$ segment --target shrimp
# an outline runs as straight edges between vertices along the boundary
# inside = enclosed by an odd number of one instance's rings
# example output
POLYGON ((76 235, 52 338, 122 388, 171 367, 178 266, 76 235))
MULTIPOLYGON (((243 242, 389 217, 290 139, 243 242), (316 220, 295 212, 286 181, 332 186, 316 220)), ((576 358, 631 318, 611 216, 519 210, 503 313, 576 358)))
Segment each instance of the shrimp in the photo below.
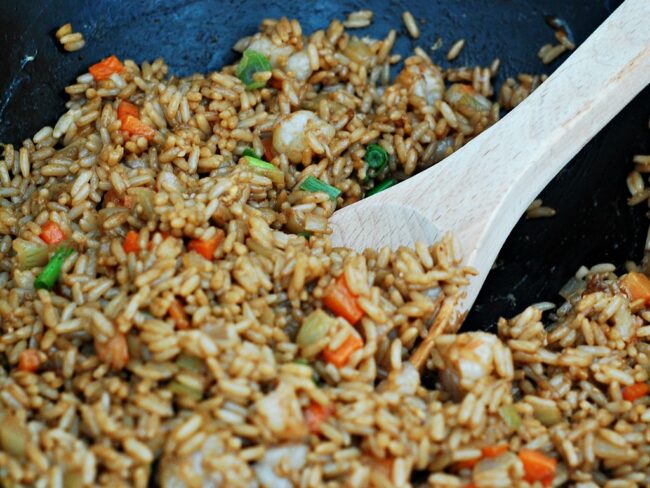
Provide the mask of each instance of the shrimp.
POLYGON ((193 488, 199 486, 203 488, 218 488, 226 486, 255 486, 255 472, 247 463, 236 456, 226 453, 222 440, 218 434, 210 433, 205 439, 193 452, 183 456, 178 456, 174 451, 164 454, 160 462, 160 475, 159 484, 164 488, 193 488), (237 479, 230 478, 233 472, 236 473, 237 479), (222 462, 214 462, 215 458, 222 462))
POLYGON ((263 397, 256 402, 256 409, 262 420, 265 424, 277 437, 289 440, 302 439, 308 435, 308 429, 303 417, 303 414, 297 397, 294 388, 288 384, 280 382, 279 386, 272 392, 263 397))
POLYGON ((408 64, 398 75, 395 81, 396 85, 400 86, 408 90, 409 95, 423 99, 427 105, 432 105, 437 101, 442 99, 445 91, 445 87, 442 74, 438 68, 430 64, 418 63, 414 64, 408 64))
POLYGON ((445 93, 445 100, 454 108, 467 117, 472 117, 477 114, 485 115, 490 111, 492 104, 490 100, 475 91, 472 86, 460 83, 454 83, 445 93))
POLYGON ((493 375, 496 369, 497 356, 504 357, 500 354, 505 350, 505 346, 496 335, 483 332, 469 332, 453 336, 449 335, 441 336, 436 343, 437 350, 445 364, 446 369, 441 372, 440 378, 444 389, 448 391, 454 398, 462 398, 466 392, 471 391, 475 385, 493 375))
POLYGON ((310 147, 307 139, 308 133, 311 133, 321 145, 327 145, 331 140, 335 133, 334 127, 328 123, 322 120, 315 113, 305 110, 299 110, 288 115, 280 119, 275 126, 273 133, 273 147, 276 152, 285 154, 290 161, 294 163, 299 163, 302 159, 303 152, 310 147))
POLYGON ((299 471, 306 463, 308 450, 307 446, 299 444, 290 444, 280 447, 275 447, 267 449, 263 457, 253 466, 258 479, 262 486, 266 488, 290 488, 293 486, 290 480, 284 477, 279 476, 277 468, 281 463, 285 466, 294 471, 299 471))
POLYGON ((305 50, 297 51, 291 46, 287 45, 279 46, 274 43, 267 37, 259 33, 248 39, 248 43, 243 42, 237 46, 238 50, 242 50, 250 49, 259 52, 268 58, 273 68, 285 68, 289 72, 293 72, 297 80, 303 81, 311 77, 312 71, 308 56, 305 50))

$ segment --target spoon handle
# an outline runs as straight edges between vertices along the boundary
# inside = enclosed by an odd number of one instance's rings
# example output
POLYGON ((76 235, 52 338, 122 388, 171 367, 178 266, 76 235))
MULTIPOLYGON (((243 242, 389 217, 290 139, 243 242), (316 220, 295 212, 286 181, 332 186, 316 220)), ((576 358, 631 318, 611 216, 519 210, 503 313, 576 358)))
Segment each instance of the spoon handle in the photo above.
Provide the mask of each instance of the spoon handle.
POLYGON ((626 0, 540 87, 502 120, 441 163, 378 195, 386 202, 396 201, 416 209, 441 229, 453 232, 459 240, 468 264, 478 269, 478 276, 473 279, 461 309, 466 310, 471 306, 503 242, 527 207, 547 184, 584 145, 650 81, 650 0, 626 0))

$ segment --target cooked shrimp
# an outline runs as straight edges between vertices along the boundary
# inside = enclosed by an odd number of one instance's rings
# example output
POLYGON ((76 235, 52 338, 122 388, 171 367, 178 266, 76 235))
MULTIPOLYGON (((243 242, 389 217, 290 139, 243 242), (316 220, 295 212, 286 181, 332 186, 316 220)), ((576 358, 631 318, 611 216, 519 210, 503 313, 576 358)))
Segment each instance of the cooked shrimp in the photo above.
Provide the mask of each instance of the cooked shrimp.
POLYGON ((490 110, 493 104, 488 99, 474 90, 472 86, 460 83, 455 83, 445 93, 445 100, 454 108, 467 117, 471 117, 477 114, 487 114, 490 110))
POLYGON ((266 56, 274 68, 285 68, 287 72, 293 72, 297 80, 303 81, 311 76, 312 71, 308 56, 304 50, 300 51, 296 51, 292 46, 286 45, 279 46, 274 43, 267 37, 262 34, 257 34, 250 38, 247 46, 237 46, 241 48, 254 50, 266 56))
POLYGON ((263 397, 257 401, 256 406, 258 412, 261 418, 269 429, 278 437, 289 440, 302 439, 308 434, 308 430, 304 420, 301 408, 295 391, 293 387, 285 383, 280 382, 279 386, 271 393, 263 397))
POLYGON ((267 449, 262 459, 253 466, 258 479, 263 487, 268 488, 290 488, 293 486, 290 480, 278 475, 277 466, 281 463, 296 471, 302 469, 306 462, 308 449, 307 446, 299 444, 291 444, 283 446, 267 449))
POLYGON ((491 376, 495 368, 495 358, 497 354, 497 348, 503 350, 504 346, 496 335, 482 332, 470 332, 451 336, 441 336, 437 343, 437 349, 447 368, 441 372, 441 380, 443 387, 455 397, 462 397, 465 392, 469 391, 481 380, 491 376))
POLYGON ((300 110, 290 114, 279 120, 274 129, 273 134, 273 147, 276 152, 285 154, 290 161, 298 164, 302 159, 303 152, 310 147, 307 138, 310 132, 320 144, 327 145, 335 134, 334 127, 320 119, 317 115, 312 112, 304 110, 300 110))
POLYGON ((433 105, 435 101, 442 99, 445 91, 445 87, 442 74, 439 69, 430 64, 418 63, 408 65, 399 73, 395 81, 397 85, 400 85, 408 90, 409 95, 423 99, 429 105, 433 105))

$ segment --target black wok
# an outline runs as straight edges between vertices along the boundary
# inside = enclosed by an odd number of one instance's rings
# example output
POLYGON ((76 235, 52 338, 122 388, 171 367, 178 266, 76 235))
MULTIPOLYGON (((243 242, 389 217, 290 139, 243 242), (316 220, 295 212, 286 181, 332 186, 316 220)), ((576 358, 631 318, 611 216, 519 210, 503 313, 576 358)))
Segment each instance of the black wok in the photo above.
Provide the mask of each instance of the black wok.
MULTIPOLYGON (((557 15, 568 22, 578 43, 584 40, 620 2, 605 0, 549 0, 439 1, 323 0, 316 2, 263 1, 167 0, 132 2, 114 0, 4 1, 0 2, 0 141, 17 143, 45 125, 53 123, 64 109, 63 87, 93 63, 111 53, 141 61, 163 56, 171 67, 171 72, 180 75, 215 69, 236 59, 230 48, 238 38, 254 32, 262 17, 296 16, 306 32, 324 27, 334 17, 343 18, 346 12, 369 7, 377 14, 371 27, 360 32, 382 36, 393 26, 400 30, 396 50, 404 55, 417 45, 427 49, 440 37, 445 41, 442 49, 431 53, 433 60, 447 66, 445 53, 455 39, 463 37, 468 41, 456 64, 489 64, 495 56, 503 59, 498 81, 521 72, 537 73, 553 71, 561 60, 545 67, 535 55, 541 45, 554 41, 552 31, 544 22, 545 15, 557 15), (86 36, 87 46, 77 53, 66 53, 54 42, 54 30, 68 21, 86 36), (410 40, 401 23, 401 12, 408 8, 421 23, 421 39, 410 40)), ((542 194, 545 204, 555 207, 558 215, 550 219, 519 222, 506 243, 467 321, 467 328, 488 328, 501 315, 512 315, 530 303, 544 300, 557 301, 557 291, 582 263, 589 265, 605 261, 620 265, 627 259, 641 259, 647 226, 643 209, 627 207, 625 179, 633 153, 649 152, 648 131, 650 89, 645 90, 589 144, 542 194)))

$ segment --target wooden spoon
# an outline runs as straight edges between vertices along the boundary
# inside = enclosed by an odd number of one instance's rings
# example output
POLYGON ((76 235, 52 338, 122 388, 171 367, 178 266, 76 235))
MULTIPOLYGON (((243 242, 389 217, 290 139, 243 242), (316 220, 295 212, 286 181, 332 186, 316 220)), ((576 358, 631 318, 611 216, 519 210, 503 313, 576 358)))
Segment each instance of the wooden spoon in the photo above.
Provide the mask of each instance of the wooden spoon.
MULTIPOLYGON (((461 315, 471 307, 502 244, 525 210, 547 184, 584 145, 650 81, 650 0, 627 0, 530 96, 500 121, 438 164, 389 189, 336 212, 330 221, 333 228, 333 244, 359 250, 389 246, 394 249, 402 245, 411 246, 418 240, 431 245, 450 231, 457 239, 465 257, 465 264, 474 267, 478 272, 455 308, 461 315)), ((454 307, 448 302, 443 304, 428 335, 411 359, 418 368, 428 356, 436 336, 448 327, 454 307)))

